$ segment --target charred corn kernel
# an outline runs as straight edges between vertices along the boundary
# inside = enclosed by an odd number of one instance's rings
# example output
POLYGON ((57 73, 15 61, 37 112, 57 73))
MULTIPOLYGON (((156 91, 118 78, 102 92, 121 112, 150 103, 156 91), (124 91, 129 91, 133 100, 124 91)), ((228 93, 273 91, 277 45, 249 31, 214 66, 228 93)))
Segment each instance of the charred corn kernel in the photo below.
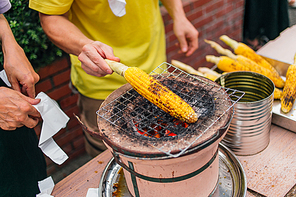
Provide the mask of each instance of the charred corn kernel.
POLYGON ((290 112, 293 106, 294 102, 296 98, 296 55, 295 53, 294 59, 294 63, 288 67, 288 69, 286 75, 286 81, 285 85, 283 89, 283 93, 281 99, 281 110, 285 113, 286 113, 290 112))
POLYGON ((276 100, 281 99, 282 93, 283 93, 280 89, 276 88, 275 87, 274 94, 274 99, 278 99, 276 100))
POLYGON ((211 68, 205 67, 200 67, 199 66, 198 71, 202 73, 205 77, 214 81, 219 77, 221 76, 221 74, 215 71, 210 69, 211 68))
POLYGON ((176 118, 182 121, 189 123, 193 123, 197 121, 198 117, 197 115, 190 105, 188 104, 181 98, 170 90, 165 86, 163 85, 157 80, 140 69, 136 67, 128 67, 118 62, 115 62, 110 60, 106 60, 106 61, 112 69, 115 72, 119 74, 125 78, 137 92, 148 100, 167 113, 176 118))
POLYGON ((209 44, 219 53, 223 55, 225 55, 237 61, 243 65, 249 68, 251 71, 259 73, 264 75, 269 78, 274 82, 275 86, 279 88, 283 88, 285 83, 284 81, 277 72, 278 71, 274 72, 268 69, 261 66, 254 61, 242 55, 237 55, 233 54, 230 50, 225 49, 218 44, 212 41, 206 40, 204 41, 209 44))
POLYGON ((183 70, 188 73, 191 74, 195 75, 204 76, 202 73, 196 70, 190 66, 184 63, 177 60, 173 60, 172 59, 171 64, 174 66, 182 70, 183 70))

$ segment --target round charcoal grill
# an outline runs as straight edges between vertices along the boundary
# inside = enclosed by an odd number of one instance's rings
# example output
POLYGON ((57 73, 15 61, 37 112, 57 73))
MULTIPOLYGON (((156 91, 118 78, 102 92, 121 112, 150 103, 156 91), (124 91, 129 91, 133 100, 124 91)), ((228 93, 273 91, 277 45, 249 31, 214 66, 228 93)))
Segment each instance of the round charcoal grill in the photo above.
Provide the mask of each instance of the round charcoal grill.
POLYGON ((232 107, 245 93, 229 89, 224 89, 213 81, 205 78, 190 75, 168 64, 164 66, 160 65, 156 70, 158 74, 160 69, 162 73, 153 76, 162 83, 190 104, 199 116, 198 121, 192 124, 188 124, 172 117, 145 99, 132 89, 129 84, 124 85, 109 95, 97 112, 98 116, 98 125, 100 133, 89 131, 92 134, 101 138, 113 155, 116 162, 124 168, 124 175, 129 191, 133 196, 138 197, 163 196, 161 197, 182 196, 209 196, 217 186, 219 170, 218 145, 225 135, 232 117, 233 111, 232 107))
POLYGON ((98 126, 103 137, 104 142, 117 151, 132 156, 152 155, 168 155, 173 157, 177 157, 184 153, 189 149, 194 147, 214 137, 219 137, 220 133, 218 132, 222 125, 226 126, 226 123, 231 115, 232 106, 242 97, 243 93, 232 89, 231 91, 224 89, 211 80, 201 77, 190 75, 170 65, 168 68, 163 70, 163 73, 154 75, 153 76, 192 106, 199 116, 198 121, 192 124, 188 124, 174 118, 160 109, 140 95, 127 84, 113 92, 104 102, 97 113, 98 115, 98 126), (230 96, 236 97, 233 102, 230 98, 230 96))

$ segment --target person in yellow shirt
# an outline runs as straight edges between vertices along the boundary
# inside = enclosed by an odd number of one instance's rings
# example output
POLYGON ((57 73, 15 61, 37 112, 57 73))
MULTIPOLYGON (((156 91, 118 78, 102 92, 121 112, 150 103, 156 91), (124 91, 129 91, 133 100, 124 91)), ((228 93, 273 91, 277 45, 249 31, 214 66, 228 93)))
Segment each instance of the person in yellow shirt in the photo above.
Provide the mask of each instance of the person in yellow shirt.
MULTIPOLYGON (((103 101, 110 93, 121 86, 126 83, 124 78, 114 73, 104 60, 107 59, 119 61, 128 66, 136 66, 149 73, 162 63, 166 61, 165 34, 163 23, 158 0, 128 0, 123 8, 120 8, 119 14, 114 7, 114 3, 119 0, 50 0, 30 0, 29 7, 39 12, 41 24, 45 32, 55 45, 70 54, 71 64, 71 82, 79 93, 78 105, 80 110, 80 117, 86 126, 93 130, 98 130, 96 118, 96 112, 103 101)), ((168 11, 174 22, 174 32, 178 39, 181 52, 189 56, 198 48, 198 32, 186 17, 181 0, 162 0, 162 3, 168 11)), ((92 138, 89 134, 85 133, 85 138, 86 150, 91 156, 95 156, 106 148, 99 140, 92 138)))

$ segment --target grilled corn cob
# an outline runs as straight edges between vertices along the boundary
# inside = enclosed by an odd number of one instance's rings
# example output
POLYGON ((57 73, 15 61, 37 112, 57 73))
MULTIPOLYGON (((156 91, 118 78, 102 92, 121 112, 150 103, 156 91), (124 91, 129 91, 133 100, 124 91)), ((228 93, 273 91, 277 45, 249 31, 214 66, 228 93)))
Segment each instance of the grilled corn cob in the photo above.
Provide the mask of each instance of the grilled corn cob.
POLYGON ((250 70, 251 71, 262 74, 269 78, 274 82, 275 86, 279 88, 283 88, 285 83, 283 79, 280 76, 280 75, 265 68, 257 64, 257 63, 250 59, 242 55, 237 55, 233 54, 230 50, 225 49, 218 44, 212 41, 206 40, 204 41, 209 44, 219 53, 223 55, 225 55, 237 61, 243 65, 244 66, 249 68, 250 70))
POLYGON ((270 71, 274 72, 274 75, 280 76, 276 69, 268 62, 261 56, 256 53, 255 51, 245 44, 243 43, 238 42, 232 39, 225 35, 222 35, 220 38, 222 41, 233 49, 235 54, 240 55, 242 55, 252 60, 258 64, 259 65, 265 68, 270 70, 270 71))
POLYGON ((219 75, 220 77, 220 74, 218 73, 213 73, 216 71, 209 72, 211 71, 205 70, 207 69, 211 70, 208 68, 203 67, 206 69, 204 69, 202 68, 198 70, 196 70, 190 66, 181 62, 176 60, 172 60, 171 63, 173 65, 180 69, 185 71, 186 72, 190 74, 202 76, 214 81, 219 75), (201 70, 202 69, 202 72, 201 70))
POLYGON ((110 60, 105 60, 111 68, 112 70, 125 78, 137 92, 148 100, 167 113, 176 118, 182 121, 189 123, 193 123, 197 121, 198 117, 197 115, 190 105, 189 105, 181 98, 175 94, 170 90, 166 87, 161 84, 160 82, 149 75, 142 70, 136 67, 128 67, 121 63, 110 60))
POLYGON ((274 99, 281 99, 282 95, 283 92, 279 89, 277 88, 275 88, 274 93, 274 99))
POLYGON ((219 77, 221 76, 221 74, 215 71, 210 69, 211 68, 205 67, 199 67, 198 70, 199 71, 205 75, 205 77, 214 81, 219 77))
POLYGON ((181 62, 177 60, 172 60, 171 63, 173 65, 180 69, 185 71, 190 74, 202 76, 205 76, 202 73, 196 70, 190 66, 181 62))
POLYGON ((207 55, 206 57, 206 61, 216 64, 219 69, 226 72, 241 71, 251 71, 251 69, 250 68, 243 65, 237 61, 233 59, 226 56, 222 56, 218 57, 211 55, 207 55))
POLYGON ((292 108, 295 100, 296 98, 296 55, 295 53, 294 59, 294 63, 289 66, 286 75, 286 83, 283 90, 283 94, 281 100, 281 109, 284 113, 288 113, 292 108))

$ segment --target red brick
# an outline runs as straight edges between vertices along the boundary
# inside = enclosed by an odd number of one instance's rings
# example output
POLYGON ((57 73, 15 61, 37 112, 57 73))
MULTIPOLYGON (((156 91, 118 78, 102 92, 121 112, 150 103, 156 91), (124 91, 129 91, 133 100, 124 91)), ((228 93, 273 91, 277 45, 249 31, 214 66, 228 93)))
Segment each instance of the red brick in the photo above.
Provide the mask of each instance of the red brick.
POLYGON ((165 32, 172 32, 173 30, 173 24, 172 23, 165 26, 165 32))
POLYGON ((74 159, 80 156, 81 155, 86 153, 84 145, 83 146, 76 149, 71 155, 71 159, 74 159))
POLYGON ((57 88, 50 92, 48 94, 49 97, 57 101, 58 100, 67 95, 70 95, 72 92, 69 87, 67 83, 66 85, 60 86, 62 87, 57 88))
POLYGON ((79 111, 77 107, 72 107, 74 108, 71 108, 63 110, 66 115, 70 118, 75 118, 73 114, 79 115, 79 111))
POLYGON ((65 135, 61 136, 57 137, 59 138, 54 138, 57 143, 57 145, 58 143, 60 147, 61 145, 61 147, 66 145, 68 143, 66 142, 72 141, 79 137, 79 136, 83 135, 83 133, 81 127, 75 127, 77 128, 73 128, 69 131, 63 134, 65 135))
POLYGON ((187 13, 191 11, 192 9, 192 7, 189 3, 188 5, 184 5, 183 8, 185 13, 187 13))
POLYGON ((60 131, 54 135, 54 139, 56 140, 57 139, 61 136, 65 136, 67 134, 65 134, 67 131, 68 130, 67 127, 62 129, 60 131))
POLYGON ((73 94, 69 95, 70 96, 64 98, 60 100, 59 105, 60 103, 61 108, 67 108, 67 107, 75 105, 75 106, 77 105, 78 95, 79 94, 73 94))
POLYGON ((49 176, 55 173, 56 172, 57 172, 56 166, 54 165, 50 165, 48 166, 47 167, 47 175, 49 176))
POLYGON ((193 3, 193 8, 197 8, 203 6, 204 6, 209 3, 211 2, 208 0, 198 0, 193 3))
POLYGON ((75 149, 77 148, 78 149, 82 147, 84 147, 84 136, 82 135, 80 136, 79 136, 74 140, 73 145, 75 149))
POLYGON ((73 117, 71 117, 67 124, 67 129, 70 130, 74 128, 75 127, 81 127, 77 119, 73 117))
POLYGON ((190 13, 192 14, 187 15, 187 19, 190 21, 192 21, 196 19, 198 19, 203 16, 202 10, 194 12, 190 13))
POLYGON ((211 16, 202 20, 197 20, 197 22, 193 24, 195 28, 199 28, 204 26, 205 25, 209 24, 210 23, 214 20, 213 16, 211 16))
POLYGON ((180 47, 173 45, 175 46, 172 46, 168 48, 167 49, 167 53, 169 53, 173 51, 176 52, 178 52, 179 48, 180 47))
POLYGON ((73 147, 71 143, 67 143, 69 144, 65 144, 64 146, 60 146, 64 152, 68 155, 68 157, 72 159, 71 154, 72 156, 73 148, 73 147))
POLYGON ((69 57, 64 57, 55 61, 51 64, 45 67, 41 68, 38 72, 40 78, 45 78, 54 74, 56 74, 55 73, 68 68, 70 67, 69 61, 69 57))
POLYGON ((53 81, 55 86, 58 86, 62 84, 68 82, 69 84, 70 78, 70 69, 66 70, 54 76, 53 77, 53 81))
POLYGON ((44 80, 39 82, 35 85, 36 93, 36 95, 41 92, 45 92, 45 93, 53 88, 52 83, 51 85, 51 80, 47 78, 47 79, 44 80))
POLYGON ((205 8, 205 13, 209 13, 214 12, 218 9, 222 7, 223 7, 224 3, 225 2, 219 1, 217 1, 217 2, 210 5, 205 8))

